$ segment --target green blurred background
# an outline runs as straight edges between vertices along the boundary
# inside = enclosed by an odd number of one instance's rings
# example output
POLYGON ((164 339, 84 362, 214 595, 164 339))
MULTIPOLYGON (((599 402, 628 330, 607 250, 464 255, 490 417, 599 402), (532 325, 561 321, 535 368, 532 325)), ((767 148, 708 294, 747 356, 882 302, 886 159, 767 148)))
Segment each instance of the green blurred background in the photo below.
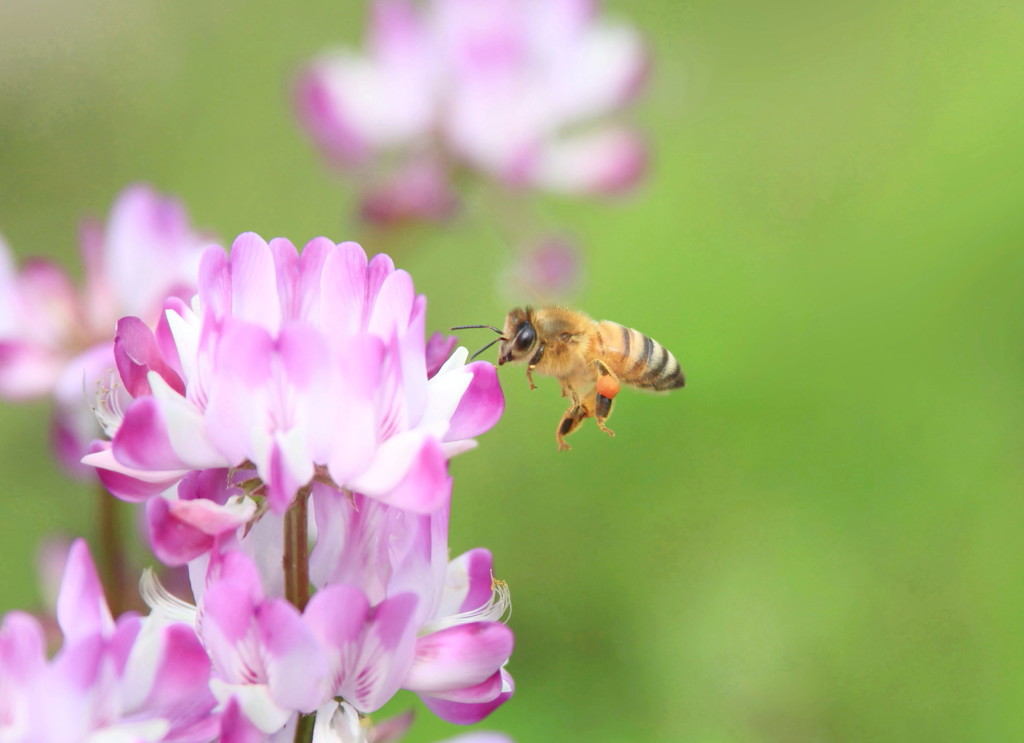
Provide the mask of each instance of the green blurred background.
MULTIPOLYGON (((687 372, 688 388, 666 397, 624 393, 618 400, 612 441, 587 424, 567 454, 556 452, 552 431, 564 406, 553 379, 530 392, 521 369, 501 369, 509 407, 499 426, 455 464, 452 552, 487 545, 513 591, 517 696, 483 725, 531 741, 991 741, 1024 739, 1024 565, 1022 435, 1024 343, 1024 3, 878 0, 853 4, 618 0, 609 9, 641 26, 653 49, 651 85, 629 116, 647 132, 653 152, 651 176, 633 196, 612 203, 540 198, 532 205, 548 224, 575 232, 587 249, 588 280, 578 307, 647 332, 673 350, 687 372)), ((143 179, 184 199, 196 223, 228 239, 244 229, 303 242, 321 234, 393 253, 429 297, 431 328, 502 320, 510 301, 497 281, 514 247, 491 211, 502 199, 482 200, 452 226, 376 234, 354 224, 349 186, 326 172, 292 121, 286 89, 297 64, 329 44, 360 41, 363 4, 106 0, 95 2, 6 0, 0 11, 0 229, 19 256, 42 253, 76 266, 76 223, 84 215, 103 216, 124 184, 143 179)), ((36 603, 33 546, 47 533, 91 531, 90 492, 61 478, 46 452, 47 406, 39 403, 0 411, 2 610, 36 603)), ((459 731, 422 713, 409 741, 435 741, 459 731)))

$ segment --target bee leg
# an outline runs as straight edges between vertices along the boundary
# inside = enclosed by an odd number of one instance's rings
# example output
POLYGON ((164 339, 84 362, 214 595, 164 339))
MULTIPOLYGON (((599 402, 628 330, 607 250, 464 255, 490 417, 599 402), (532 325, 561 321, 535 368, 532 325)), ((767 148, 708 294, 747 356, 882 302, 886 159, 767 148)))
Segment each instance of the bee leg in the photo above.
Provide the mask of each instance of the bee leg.
POLYGON ((605 422, 610 415, 612 406, 612 399, 604 396, 599 393, 596 395, 595 416, 596 422, 600 430, 606 433, 610 436, 614 437, 614 431, 606 427, 605 422))
POLYGON ((571 448, 565 441, 564 437, 575 430, 590 413, 585 406, 578 405, 573 405, 564 414, 556 430, 556 439, 559 450, 565 451, 571 448))
POLYGON ((560 383, 562 388, 561 392, 562 398, 571 398, 574 408, 582 406, 582 403, 574 387, 569 382, 564 379, 560 379, 560 383))
POLYGON ((532 374, 533 371, 537 366, 542 358, 545 350, 545 347, 542 343, 532 358, 531 358, 527 367, 527 378, 529 382, 531 390, 536 389, 536 386, 533 381, 532 374))

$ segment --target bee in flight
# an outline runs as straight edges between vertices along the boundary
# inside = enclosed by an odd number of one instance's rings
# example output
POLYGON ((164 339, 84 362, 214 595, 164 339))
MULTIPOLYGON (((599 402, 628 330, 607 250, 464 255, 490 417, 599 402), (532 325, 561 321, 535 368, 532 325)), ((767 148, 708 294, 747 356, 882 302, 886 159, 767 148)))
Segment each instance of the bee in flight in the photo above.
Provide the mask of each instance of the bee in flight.
POLYGON ((563 397, 571 398, 571 404, 562 417, 556 430, 556 440, 560 450, 570 449, 564 437, 578 428, 585 418, 594 417, 599 428, 611 436, 615 435, 605 424, 611 412, 612 403, 620 388, 620 383, 646 390, 666 391, 684 386, 685 380, 678 361, 664 346, 638 331, 607 320, 598 322, 583 313, 562 307, 530 308, 514 308, 506 317, 503 330, 487 325, 459 326, 451 329, 489 328, 500 336, 479 350, 474 357, 499 341, 498 364, 526 362, 530 387, 534 390, 533 373, 556 377, 561 384, 563 397))

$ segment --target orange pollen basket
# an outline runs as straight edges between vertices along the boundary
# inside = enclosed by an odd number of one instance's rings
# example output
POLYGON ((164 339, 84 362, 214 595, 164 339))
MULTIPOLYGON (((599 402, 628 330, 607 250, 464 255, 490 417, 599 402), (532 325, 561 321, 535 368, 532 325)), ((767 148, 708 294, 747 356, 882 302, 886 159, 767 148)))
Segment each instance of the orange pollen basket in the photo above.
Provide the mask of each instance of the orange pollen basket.
POLYGON ((597 392, 606 398, 611 399, 617 395, 620 389, 619 383, 615 378, 610 375, 604 375, 599 377, 596 384, 597 392))

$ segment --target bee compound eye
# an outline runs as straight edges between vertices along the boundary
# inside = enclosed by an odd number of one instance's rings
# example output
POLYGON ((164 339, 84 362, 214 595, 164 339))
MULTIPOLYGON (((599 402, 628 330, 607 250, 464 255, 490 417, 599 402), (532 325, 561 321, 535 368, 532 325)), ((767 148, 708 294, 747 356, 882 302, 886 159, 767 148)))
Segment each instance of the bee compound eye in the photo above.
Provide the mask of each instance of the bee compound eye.
POLYGON ((534 343, 536 339, 536 333, 532 325, 527 323, 519 330, 515 338, 514 344, 516 349, 523 352, 527 351, 534 343))

